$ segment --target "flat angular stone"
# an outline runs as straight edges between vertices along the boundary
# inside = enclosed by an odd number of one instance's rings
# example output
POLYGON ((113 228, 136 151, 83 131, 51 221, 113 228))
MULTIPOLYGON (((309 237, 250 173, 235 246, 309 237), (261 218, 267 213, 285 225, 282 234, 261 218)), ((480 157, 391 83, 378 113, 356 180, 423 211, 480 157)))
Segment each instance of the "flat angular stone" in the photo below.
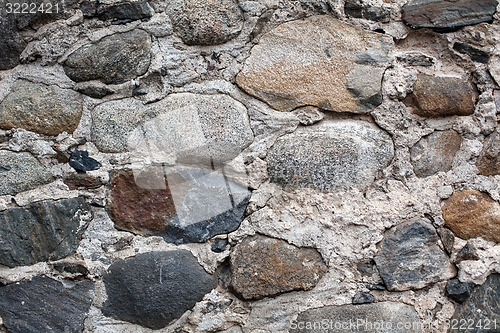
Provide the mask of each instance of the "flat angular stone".
POLYGON ((76 150, 72 152, 72 153, 69 159, 69 165, 76 170, 82 172, 91 171, 99 169, 102 165, 96 160, 88 156, 89 155, 87 151, 76 150))
POLYGON ((78 333, 83 331, 85 321, 93 299, 94 284, 88 280, 76 282, 65 281, 65 284, 47 277, 38 276, 29 281, 23 281, 0 287, 0 316, 3 320, 3 324, 8 332, 38 333, 43 332, 59 332, 78 333))
POLYGON ((15 21, 13 16, 8 14, 0 14, 0 36, 2 36, 0 39, 0 70, 4 70, 13 68, 18 65, 20 60, 19 57, 22 52, 27 44, 19 33, 16 26, 15 21))
POLYGON ((476 165, 481 175, 488 176, 500 175, 500 131, 498 128, 496 131, 489 135, 486 139, 484 143, 483 149, 476 163, 476 165))
POLYGON ((490 55, 489 52, 484 51, 467 44, 458 42, 453 43, 453 49, 458 52, 462 54, 466 54, 469 55, 469 56, 472 61, 487 64, 489 60, 490 55))
POLYGON ((491 198, 488 194, 473 190, 455 191, 450 198, 446 200, 442 207, 443 216, 446 226, 450 229, 459 237, 466 240, 472 238, 480 237, 486 240, 500 243, 500 204, 491 198))
POLYGON ((474 286, 474 284, 468 283, 463 283, 461 282, 457 279, 450 279, 446 285, 446 293, 448 297, 459 303, 461 303, 465 302, 470 295, 471 291, 474 286))
POLYGON ((443 30, 450 30, 469 25, 473 25, 483 22, 489 22, 493 21, 493 15, 496 10, 497 4, 497 0, 480 0, 482 1, 468 0, 442 1, 437 0, 409 0, 402 8, 402 18, 404 23, 415 29, 424 28, 431 28, 443 30))
POLYGON ((166 12, 170 18, 174 27, 174 31, 187 45, 213 45, 225 43, 239 34, 243 26, 244 17, 237 1, 233 0, 172 0, 167 3, 166 12))
POLYGON ((262 36, 258 44, 253 47, 250 56, 236 79, 238 85, 248 93, 264 101, 276 110, 283 111, 290 111, 298 107, 308 105, 331 111, 365 113, 382 103, 381 86, 382 76, 390 61, 388 54, 393 45, 392 38, 386 35, 364 30, 358 27, 350 25, 326 15, 309 17, 305 19, 284 23, 262 36))
POLYGON ((355 333, 366 332, 389 333, 420 333, 423 323, 421 323, 417 313, 413 307, 402 303, 390 302, 379 302, 369 304, 353 305, 331 306, 307 310, 299 314, 296 320, 292 322, 290 332, 297 333, 355 333), (322 326, 321 323, 326 323, 327 326, 322 326))
POLYGON ((371 303, 375 301, 375 297, 369 293, 363 292, 357 292, 353 298, 352 301, 353 304, 362 304, 371 303))
POLYGON ((104 20, 111 20, 114 24, 131 22, 137 20, 141 20, 150 18, 153 14, 153 10, 147 1, 136 1, 132 2, 126 2, 110 5, 103 4, 99 4, 96 9, 96 15, 99 19, 104 20))
POLYGON ((247 238, 237 245, 231 255, 231 288, 244 299, 258 299, 275 296, 285 292, 297 290, 311 290, 326 272, 327 268, 321 256, 315 249, 307 248, 299 248, 284 241, 259 235, 247 238))
POLYGON ((74 252, 78 247, 81 237, 92 217, 90 207, 85 201, 83 197, 54 201, 45 201, 33 203, 24 207, 9 209, 0 213, 0 264, 11 267, 29 265, 43 261, 60 259, 74 252))
POLYGON ((125 260, 117 260, 109 268, 109 273, 105 275, 103 279, 108 297, 102 309, 104 315, 113 318, 126 321, 153 329, 159 329, 164 327, 174 320, 180 317, 202 299, 204 295, 217 286, 217 277, 207 273, 190 252, 183 250, 164 252, 152 252, 141 254, 125 260))
POLYGON ((0 104, 0 128, 5 129, 20 128, 46 135, 55 136, 63 132, 73 133, 79 124, 83 110, 83 103, 82 96, 78 93, 70 89, 62 89, 55 85, 48 85, 22 80, 17 80, 13 86, 10 92, 0 104))
POLYGON ((390 21, 390 10, 382 7, 378 7, 364 4, 360 1, 359 2, 355 1, 347 1, 344 5, 344 11, 346 15, 357 18, 361 18, 369 20, 382 22, 386 23, 390 21))
POLYGON ((148 69, 151 59, 151 36, 144 31, 139 29, 127 32, 120 33, 105 37, 97 42, 83 46, 70 54, 64 64, 64 71, 69 78, 77 82, 95 80, 99 80, 106 84, 119 84, 137 77, 145 73, 148 69))
POLYGON ((391 162, 394 152, 392 140, 387 133, 366 122, 350 120, 324 122, 314 126, 298 128, 294 133, 287 134, 279 138, 269 152, 267 158, 269 175, 272 181, 287 188, 306 187, 314 188, 323 191, 330 191, 350 187, 363 188, 369 185, 374 179, 376 174, 391 162))
POLYGON ((410 155, 415 174, 419 177, 425 177, 430 176, 439 172, 446 172, 452 169, 453 160, 461 145, 462 139, 458 133, 453 130, 447 130, 445 131, 436 131, 422 139, 410 149, 410 155))
POLYGON ((20 192, 26 191, 51 182, 53 179, 51 172, 29 153, 16 153, 4 150, 0 150, 0 195, 14 195, 20 192))
POLYGON ((430 223, 421 220, 407 222, 395 227, 386 234, 380 251, 375 258, 375 261, 380 274, 388 290, 393 291, 401 291, 413 289, 419 289, 436 282, 446 279, 451 274, 451 265, 448 257, 439 247, 437 243, 439 239, 435 229, 430 223))

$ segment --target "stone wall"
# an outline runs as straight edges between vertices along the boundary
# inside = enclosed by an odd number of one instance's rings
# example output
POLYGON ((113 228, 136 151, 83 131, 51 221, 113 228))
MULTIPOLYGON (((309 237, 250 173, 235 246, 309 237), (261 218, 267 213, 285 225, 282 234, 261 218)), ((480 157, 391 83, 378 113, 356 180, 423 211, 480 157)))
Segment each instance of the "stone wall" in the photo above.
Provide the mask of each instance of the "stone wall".
POLYGON ((500 17, 497 0, 373 0, 153 0, 145 1, 33 0, 37 13, 12 13, 14 2, 0 2, 0 332, 224 332, 228 333, 331 332, 448 332, 500 332, 500 125, 500 17))

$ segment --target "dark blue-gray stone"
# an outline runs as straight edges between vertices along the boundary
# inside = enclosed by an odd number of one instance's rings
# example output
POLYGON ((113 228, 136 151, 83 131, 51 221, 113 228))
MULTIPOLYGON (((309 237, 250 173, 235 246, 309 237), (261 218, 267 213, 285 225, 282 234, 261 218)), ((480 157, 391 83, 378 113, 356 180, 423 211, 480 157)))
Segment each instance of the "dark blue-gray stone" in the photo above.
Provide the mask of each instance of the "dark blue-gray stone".
POLYGON ((19 57, 22 52, 27 45, 19 33, 16 26, 13 15, 3 14, 0 17, 0 70, 4 70, 13 68, 18 65, 20 60, 19 57))
POLYGON ((87 151, 75 150, 71 155, 69 161, 69 165, 76 170, 83 172, 95 170, 99 169, 102 165, 98 161, 90 157, 87 151))
POLYGON ((457 279, 452 279, 447 283, 446 288, 446 293, 450 298, 459 303, 463 303, 470 295, 472 289, 474 285, 470 283, 463 283, 461 282, 457 279))

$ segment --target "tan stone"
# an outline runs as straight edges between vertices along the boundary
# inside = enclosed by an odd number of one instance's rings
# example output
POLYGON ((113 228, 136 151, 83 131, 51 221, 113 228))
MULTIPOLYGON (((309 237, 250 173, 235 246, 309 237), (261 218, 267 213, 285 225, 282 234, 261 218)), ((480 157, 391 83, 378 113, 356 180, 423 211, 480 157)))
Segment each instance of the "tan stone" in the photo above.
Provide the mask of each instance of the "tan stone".
POLYGON ((456 192, 446 201, 442 207, 443 217, 447 227, 451 229, 458 237, 465 239, 480 237, 489 241, 500 242, 500 204, 494 200, 487 194, 474 190, 464 190, 456 192))

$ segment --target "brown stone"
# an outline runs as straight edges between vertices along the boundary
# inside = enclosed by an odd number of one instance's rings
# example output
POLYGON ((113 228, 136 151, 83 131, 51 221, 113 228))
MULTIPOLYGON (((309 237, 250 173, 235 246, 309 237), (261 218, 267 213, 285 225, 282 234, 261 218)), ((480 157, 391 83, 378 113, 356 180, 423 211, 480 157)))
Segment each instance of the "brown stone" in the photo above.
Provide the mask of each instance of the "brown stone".
POLYGON ((307 248, 299 248, 281 240, 259 235, 247 238, 237 245, 231 256, 231 285, 234 291, 245 299, 260 299, 264 297, 277 295, 286 292, 297 290, 309 290, 313 288, 325 273, 327 269, 320 254, 315 249, 307 248))
POLYGON ((473 114, 478 96, 478 94, 472 83, 465 78, 446 76, 433 76, 419 73, 413 88, 413 92, 404 100, 404 104, 412 108, 413 113, 423 117, 440 117, 456 115, 461 116, 465 116, 473 114))
POLYGON ((500 130, 497 130, 488 137, 485 142, 481 153, 476 165, 481 175, 487 176, 500 175, 500 130))
POLYGON ((446 200, 442 208, 443 216, 446 226, 452 230, 457 236, 463 239, 467 239, 481 237, 486 240, 496 242, 500 242, 500 204, 494 200, 487 194, 474 190, 464 190, 462 191, 454 192, 450 198, 446 200))
POLYGON ((86 174, 80 173, 76 173, 69 176, 64 179, 64 183, 71 189, 69 190, 75 190, 83 188, 92 189, 97 189, 103 185, 99 178, 86 174))

